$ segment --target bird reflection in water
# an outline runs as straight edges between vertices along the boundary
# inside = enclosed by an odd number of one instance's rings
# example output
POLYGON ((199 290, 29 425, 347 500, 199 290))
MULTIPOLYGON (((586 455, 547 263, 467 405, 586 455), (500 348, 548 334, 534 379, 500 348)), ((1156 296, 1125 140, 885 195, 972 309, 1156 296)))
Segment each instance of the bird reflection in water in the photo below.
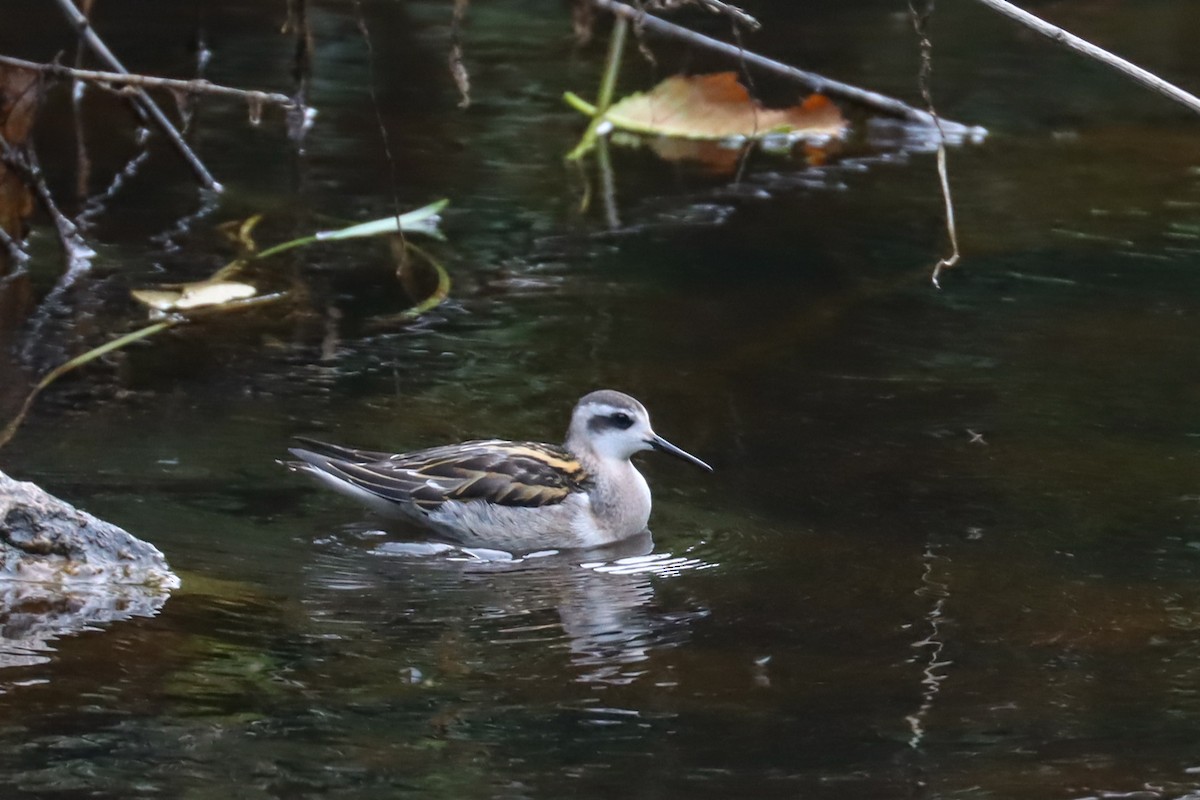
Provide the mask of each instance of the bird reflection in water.
POLYGON ((377 541, 366 553, 377 558, 359 560, 357 569, 344 562, 339 570, 323 571, 327 588, 354 589, 359 598, 368 587, 371 593, 403 591, 410 596, 396 601, 411 607, 406 617, 410 623, 444 621, 449 628, 466 624, 471 639, 485 638, 489 646, 502 645, 507 649, 539 645, 537 652, 566 650, 577 681, 593 684, 621 685, 634 682, 646 671, 641 665, 656 651, 686 642, 693 622, 708 615, 707 609, 665 610, 656 602, 656 583, 681 573, 716 566, 694 556, 657 552, 649 530, 608 547, 577 551, 546 551, 518 557, 508 553, 429 542, 377 541), (437 594, 437 608, 452 615, 421 619, 420 595, 437 594), (395 573, 397 561, 406 567, 395 573), (393 585, 399 577, 405 587, 393 585), (358 574, 346 575, 347 567, 358 574))

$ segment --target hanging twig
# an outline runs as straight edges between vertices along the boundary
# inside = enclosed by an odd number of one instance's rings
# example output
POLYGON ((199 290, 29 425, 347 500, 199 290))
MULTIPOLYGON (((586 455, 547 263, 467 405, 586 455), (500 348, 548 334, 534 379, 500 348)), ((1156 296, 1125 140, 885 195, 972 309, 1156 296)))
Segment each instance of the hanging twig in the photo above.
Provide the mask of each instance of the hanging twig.
POLYGON ((1150 72, 1083 39, 1045 21, 1004 0, 977 0, 982 4, 1023 24, 1036 32, 1121 72, 1156 92, 1186 106, 1195 112, 1200 113, 1200 98, 1162 79, 1150 72))
POLYGON ((942 271, 957 265, 961 257, 959 249, 954 210, 948 176, 945 133, 933 102, 930 84, 932 76, 932 43, 927 34, 926 26, 933 9, 933 0, 929 0, 925 13, 918 13, 913 0, 909 0, 908 4, 914 29, 919 39, 921 62, 919 74, 919 89, 937 128, 939 139, 937 162, 940 185, 943 198, 946 227, 952 250, 950 256, 939 259, 932 272, 931 281, 936 288, 940 288, 939 280, 942 271))
MULTIPOLYGON (((217 192, 222 188, 184 140, 178 131, 151 97, 142 88, 133 87, 135 101, 138 105, 162 131, 191 169, 204 187, 217 192)), ((90 49, 114 71, 123 74, 129 74, 127 70, 94 31, 89 21, 70 0, 58 0, 58 5, 87 43, 90 49)))
POLYGON ((948 178, 946 144, 944 140, 939 143, 937 162, 940 185, 944 202, 944 209, 947 232, 951 245, 951 255, 940 259, 935 266, 930 280, 936 288, 940 288, 940 276, 943 269, 953 268, 959 263, 961 256, 958 241, 954 208, 948 178))
MULTIPOLYGON (((648 31, 664 36, 673 38, 738 59, 746 64, 797 82, 811 90, 853 102, 887 115, 904 119, 926 126, 935 126, 936 122, 931 114, 896 99, 787 65, 758 54, 695 32, 646 13, 632 6, 612 0, 590 0, 596 7, 631 21, 648 31)), ((969 133, 974 129, 959 123, 942 120, 945 131, 959 135, 969 133)))
POLYGON ((459 109, 467 109, 470 104, 470 77, 464 62, 464 53, 462 39, 462 30, 467 11, 469 0, 454 0, 451 28, 451 47, 448 59, 448 63, 451 76, 455 83, 460 95, 459 109))
POLYGON ((296 104, 293 99, 283 94, 233 88, 215 84, 203 79, 181 80, 134 74, 77 69, 58 64, 32 62, 17 58, 0 55, 0 64, 34 71, 47 75, 78 80, 91 83, 147 88, 163 88, 185 93, 230 96, 254 104, 274 104, 290 111, 296 104))
POLYGON ((367 50, 368 88, 382 145, 388 164, 391 193, 395 218, 398 225, 398 235, 402 241, 406 238, 404 232, 399 224, 401 217, 401 206, 398 189, 397 163, 392 151, 390 134, 384 120, 376 88, 376 55, 361 0, 354 0, 357 25, 367 50))
POLYGON ((720 0, 654 0, 647 6, 655 10, 671 10, 690 5, 699 5, 712 13, 725 16, 735 23, 753 31, 761 29, 761 23, 754 17, 742 9, 720 0))

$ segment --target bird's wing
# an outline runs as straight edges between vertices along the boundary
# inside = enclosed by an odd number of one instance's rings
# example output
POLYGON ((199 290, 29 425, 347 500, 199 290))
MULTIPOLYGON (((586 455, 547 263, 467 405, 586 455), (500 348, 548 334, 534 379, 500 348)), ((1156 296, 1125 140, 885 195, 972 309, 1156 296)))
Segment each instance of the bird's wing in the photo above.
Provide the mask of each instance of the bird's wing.
POLYGON ((295 436, 294 439, 301 444, 304 451, 324 457, 328 457, 352 463, 365 463, 389 459, 392 454, 385 452, 361 450, 327 443, 301 436, 295 436))
POLYGON ((315 466, 375 495, 397 502, 411 502, 424 511, 432 511, 448 501, 483 501, 501 506, 536 507, 560 503, 572 493, 583 489, 589 476, 581 463, 562 449, 544 444, 486 440, 428 449, 367 462, 334 456, 328 447, 314 460, 305 457, 305 450, 292 451, 315 466))

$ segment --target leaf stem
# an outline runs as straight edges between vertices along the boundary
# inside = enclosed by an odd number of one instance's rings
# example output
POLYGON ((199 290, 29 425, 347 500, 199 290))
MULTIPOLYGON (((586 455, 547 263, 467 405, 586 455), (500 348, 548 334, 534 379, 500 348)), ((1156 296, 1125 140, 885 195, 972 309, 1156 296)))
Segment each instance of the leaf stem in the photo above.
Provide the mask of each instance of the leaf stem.
MULTIPOLYGON (((623 55, 629 22, 625 17, 617 16, 614 22, 605 69, 598 92, 597 104, 591 112, 592 119, 577 146, 566 156, 567 160, 577 160, 581 158, 594 147, 600 125, 604 122, 604 115, 611 105, 623 55)), ((566 101, 571 102, 570 96, 566 101)))

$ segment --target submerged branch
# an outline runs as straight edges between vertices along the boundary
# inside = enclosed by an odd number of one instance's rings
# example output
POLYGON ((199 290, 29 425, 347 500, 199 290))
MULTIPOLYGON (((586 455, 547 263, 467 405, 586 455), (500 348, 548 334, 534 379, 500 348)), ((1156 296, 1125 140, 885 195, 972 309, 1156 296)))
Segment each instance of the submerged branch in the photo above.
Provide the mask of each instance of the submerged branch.
POLYGON ((297 108, 297 103, 286 95, 253 90, 244 90, 215 84, 203 79, 181 80, 127 73, 86 70, 67 67, 60 64, 32 62, 17 58, 0 55, 0 65, 4 65, 26 69, 55 77, 68 78, 85 82, 147 88, 162 88, 192 94, 205 94, 235 97, 252 104, 275 104, 286 110, 297 108))
POLYGON ((984 5, 1019 22, 1046 37, 1121 72, 1154 91, 1186 106, 1195 112, 1200 113, 1200 98, 1160 78, 1156 75, 1083 39, 1045 21, 1004 0, 976 0, 984 5))
MULTIPOLYGON (((673 38, 735 58, 746 64, 797 82, 811 90, 858 104, 884 114, 931 127, 937 124, 928 112, 893 98, 787 65, 769 58, 676 25, 644 12, 632 6, 613 0, 591 0, 595 6, 633 22, 641 28, 660 35, 673 38)), ((942 120, 943 127, 955 133, 964 133, 971 129, 959 123, 942 120)))

